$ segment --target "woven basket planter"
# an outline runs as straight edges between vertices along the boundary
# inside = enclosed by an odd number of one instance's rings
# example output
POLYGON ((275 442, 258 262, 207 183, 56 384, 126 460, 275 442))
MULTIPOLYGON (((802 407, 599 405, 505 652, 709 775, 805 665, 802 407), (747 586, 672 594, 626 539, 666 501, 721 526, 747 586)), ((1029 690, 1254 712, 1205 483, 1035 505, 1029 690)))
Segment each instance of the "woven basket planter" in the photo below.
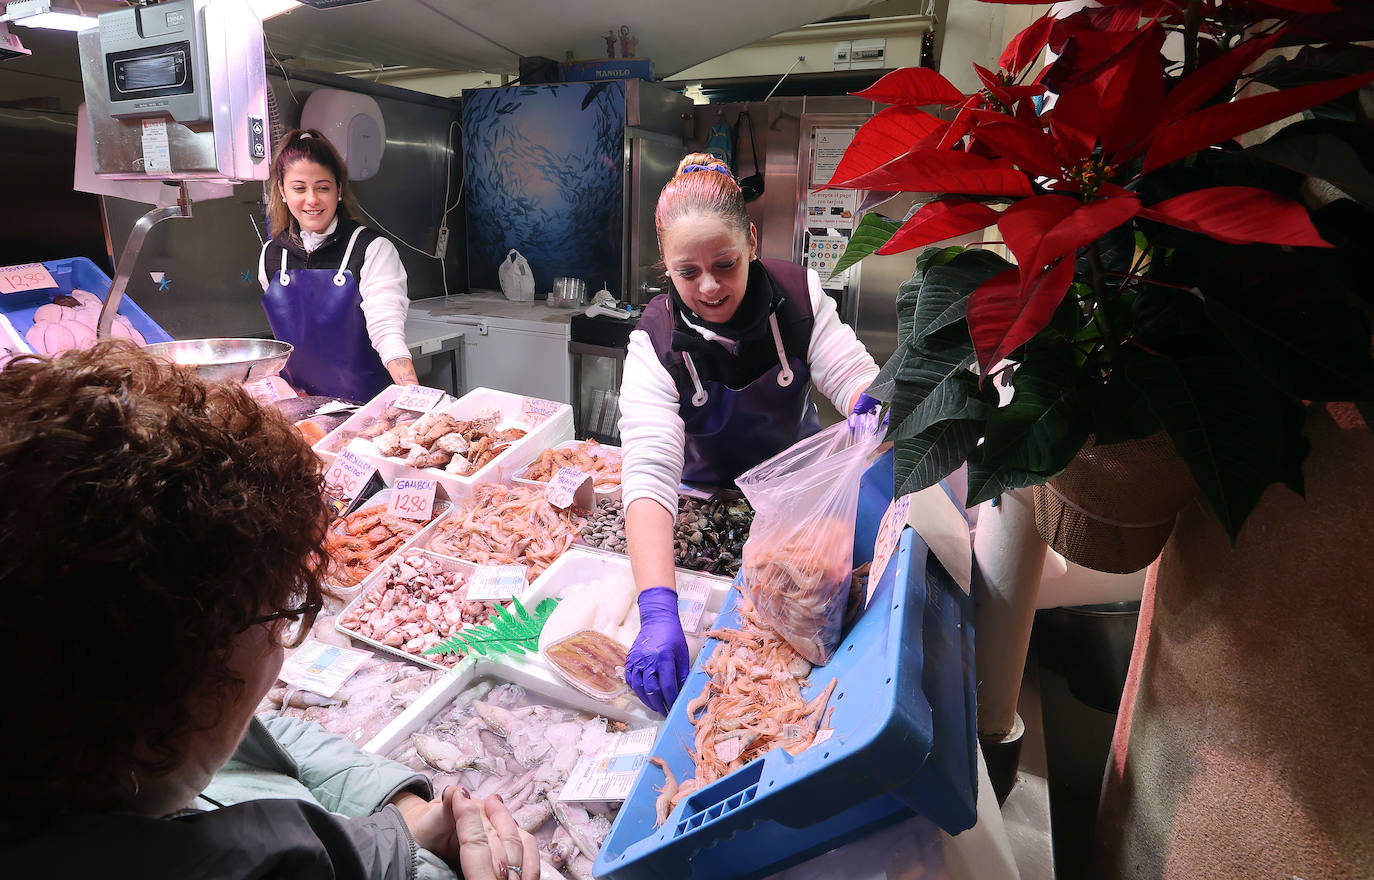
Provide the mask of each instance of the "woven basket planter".
POLYGON ((1100 446, 1090 440, 1062 473, 1044 485, 1033 487, 1037 528, 1048 544, 1071 562, 1098 571, 1127 574, 1144 568, 1158 556, 1173 529, 1176 514, 1198 493, 1190 474, 1164 431, 1144 439, 1100 446))

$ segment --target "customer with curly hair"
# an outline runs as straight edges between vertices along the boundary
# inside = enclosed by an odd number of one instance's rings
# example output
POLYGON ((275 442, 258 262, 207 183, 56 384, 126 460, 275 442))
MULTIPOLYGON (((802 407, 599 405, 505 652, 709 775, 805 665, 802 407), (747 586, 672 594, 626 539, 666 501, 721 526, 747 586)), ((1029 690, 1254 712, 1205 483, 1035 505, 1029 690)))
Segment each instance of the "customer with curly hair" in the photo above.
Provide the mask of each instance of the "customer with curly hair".
POLYGON ((258 405, 236 384, 203 382, 191 369, 164 364, 124 343, 106 343, 51 359, 22 356, 0 369, 0 633, 12 680, 0 730, 0 875, 73 876, 95 871, 142 877, 240 877, 401 878, 453 876, 442 860, 461 866, 466 880, 538 877, 538 855, 499 800, 478 803, 454 789, 435 801, 426 778, 293 719, 274 719, 271 734, 252 713, 280 670, 285 650, 305 637, 322 600, 318 563, 327 523, 318 467, 310 450, 281 416, 258 405))

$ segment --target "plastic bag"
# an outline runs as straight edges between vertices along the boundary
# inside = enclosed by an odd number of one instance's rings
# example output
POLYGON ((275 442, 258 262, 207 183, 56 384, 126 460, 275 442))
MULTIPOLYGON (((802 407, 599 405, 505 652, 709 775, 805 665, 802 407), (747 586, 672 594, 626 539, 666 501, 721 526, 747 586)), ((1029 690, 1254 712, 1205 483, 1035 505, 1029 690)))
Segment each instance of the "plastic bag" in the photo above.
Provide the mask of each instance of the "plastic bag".
POLYGON ((511 249, 498 270, 498 278, 503 293, 509 300, 523 302, 532 302, 534 298, 534 277, 527 261, 516 249, 511 249))
POLYGON ((742 554, 741 584, 765 622, 812 664, 825 665, 838 646, 850 588, 856 516, 861 475, 882 438, 875 415, 856 431, 843 421, 799 442, 740 476, 736 482, 755 509, 755 517, 742 554))

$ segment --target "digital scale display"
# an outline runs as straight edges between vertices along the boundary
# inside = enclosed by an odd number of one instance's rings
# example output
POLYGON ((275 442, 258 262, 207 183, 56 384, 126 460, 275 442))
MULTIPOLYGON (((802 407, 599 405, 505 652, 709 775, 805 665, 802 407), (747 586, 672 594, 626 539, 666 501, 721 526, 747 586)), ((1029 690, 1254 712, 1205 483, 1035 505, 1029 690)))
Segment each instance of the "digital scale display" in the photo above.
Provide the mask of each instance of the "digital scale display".
POLYGON ((190 64, 190 43, 180 42, 107 54, 110 93, 112 101, 186 94, 192 93, 195 86, 190 64))

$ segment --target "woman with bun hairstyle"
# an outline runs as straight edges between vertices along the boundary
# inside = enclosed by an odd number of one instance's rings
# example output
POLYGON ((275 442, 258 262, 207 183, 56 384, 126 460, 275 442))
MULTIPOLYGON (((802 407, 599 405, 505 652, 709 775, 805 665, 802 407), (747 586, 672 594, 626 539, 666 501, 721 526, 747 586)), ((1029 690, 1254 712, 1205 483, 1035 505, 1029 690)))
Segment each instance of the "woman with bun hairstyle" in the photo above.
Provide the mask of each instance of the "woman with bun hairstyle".
POLYGON ((620 399, 624 502, 630 557, 639 595, 641 630, 627 658, 626 681, 645 704, 666 715, 689 671, 688 650, 676 607, 673 534, 679 482, 725 487, 749 469, 821 429, 811 390, 813 386, 842 412, 864 413, 878 406, 865 392, 879 369, 852 329, 840 321, 834 302, 822 289, 816 272, 787 261, 758 258, 758 234, 747 215, 740 187, 723 162, 707 153, 688 154, 659 197, 655 220, 669 290, 650 301, 630 340, 620 399))
POLYGON ((259 280, 265 292, 262 300, 274 337, 295 347, 283 374, 292 385, 308 393, 362 402, 370 399, 390 384, 415 384, 417 379, 405 340, 404 326, 408 310, 407 277, 395 247, 386 237, 360 225, 346 167, 333 145, 318 130, 294 130, 286 135, 273 162, 268 217, 271 236, 260 254, 259 280))

